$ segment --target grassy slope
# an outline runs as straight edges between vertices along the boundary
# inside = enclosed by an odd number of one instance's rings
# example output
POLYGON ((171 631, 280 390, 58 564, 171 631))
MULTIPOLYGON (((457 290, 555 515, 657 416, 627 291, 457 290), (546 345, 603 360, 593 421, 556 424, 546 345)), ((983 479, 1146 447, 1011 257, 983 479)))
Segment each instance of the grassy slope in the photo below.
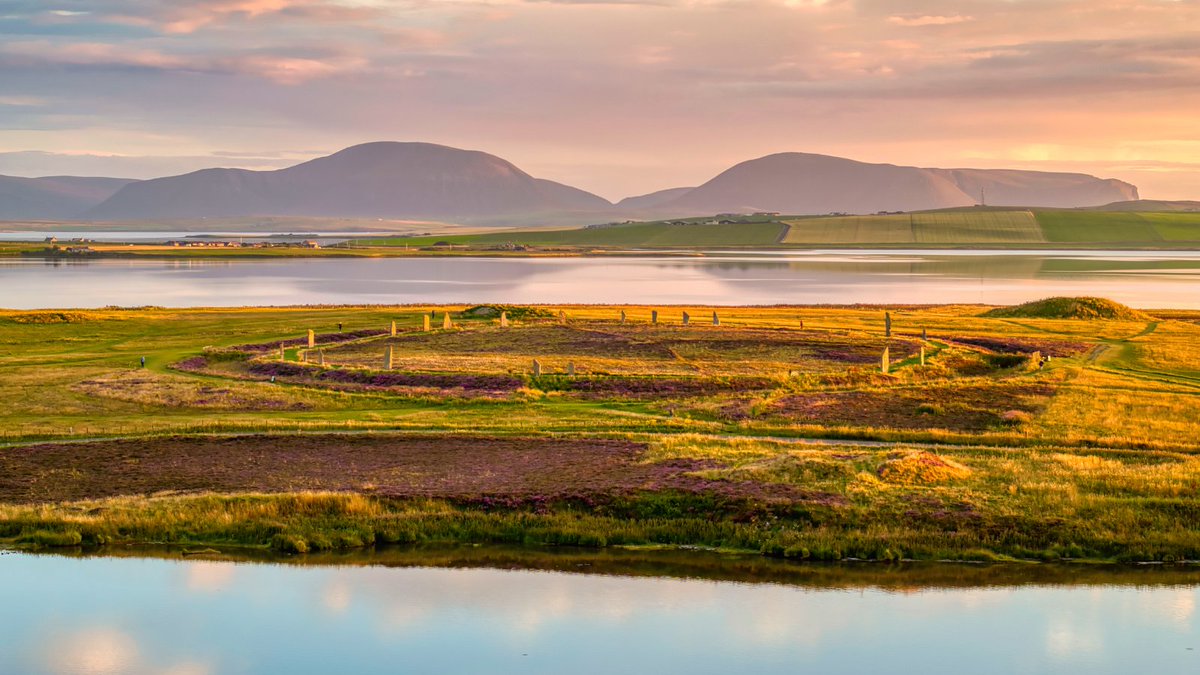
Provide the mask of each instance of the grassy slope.
MULTIPOLYGON (((132 497, 82 505, 0 507, 0 536, 33 541, 115 540, 263 544, 295 549, 348 546, 376 541, 458 540, 587 543, 695 543, 812 557, 864 556, 985 557, 992 554, 1156 558, 1200 555, 1200 536, 1190 524, 1200 507, 1200 419, 1194 414, 1200 395, 1200 316, 1183 313, 1152 322, 980 318, 974 306, 892 310, 898 331, 983 336, 999 339, 1065 339, 1094 345, 1085 356, 1057 359, 1046 372, 1017 376, 1053 386, 1053 395, 1028 424, 972 430, 946 429, 961 393, 932 406, 916 428, 895 427, 865 408, 863 421, 823 425, 769 412, 788 396, 854 395, 849 401, 936 400, 940 385, 898 380, 833 386, 794 381, 747 405, 760 412, 742 418, 713 414, 738 397, 675 402, 579 399, 543 393, 500 401, 344 392, 183 374, 164 367, 209 345, 233 345, 302 335, 305 330, 382 328, 392 319, 411 327, 426 308, 280 309, 78 312, 74 323, 19 323, 0 316, 0 426, 9 440, 245 430, 388 430, 440 434, 614 436, 649 444, 648 461, 704 460, 708 477, 718 481, 776 483, 836 496, 837 506, 800 505, 782 513, 731 511, 714 520, 703 497, 681 499, 653 494, 587 511, 570 506, 492 514, 445 501, 393 502, 364 495, 303 495, 132 497), (882 480, 880 471, 897 447, 805 447, 757 439, 768 437, 823 436, 915 442, 944 441, 940 456, 970 469, 963 477, 882 480), (82 386, 85 382, 128 382, 131 376, 145 377, 136 387, 82 386), (149 356, 148 373, 134 368, 141 354, 149 356)), ((868 337, 880 331, 879 309, 721 308, 722 326, 795 331, 803 319, 806 330, 868 337)), ((616 308, 567 307, 572 320, 613 319, 616 308)), ((649 310, 626 308, 632 318, 642 322, 649 310)), ((427 367, 446 357, 426 349, 427 367)), ((987 377, 976 381, 984 391, 996 385, 987 377)))
POLYGON ((982 211, 978 212, 937 212, 876 216, 855 216, 788 220, 789 230, 783 241, 789 244, 925 244, 1040 243, 1045 241, 1032 214, 1027 211, 982 211))
POLYGON ((1167 213, 1107 212, 1064 210, 1012 210, 991 208, 966 210, 962 209, 887 215, 820 217, 782 217, 774 221, 707 225, 700 219, 691 219, 687 225, 659 222, 636 223, 585 229, 541 231, 514 231, 473 235, 359 240, 358 246, 430 246, 439 242, 476 247, 518 244, 537 246, 632 247, 817 246, 945 247, 962 246, 1016 247, 1083 246, 1128 246, 1150 248, 1194 248, 1200 245, 1200 214, 1185 212, 1167 213))
POLYGON ((1200 242, 1200 214, 1191 213, 1086 212, 1085 211, 1039 211, 1036 215, 1048 242, 1064 242, 1132 243, 1156 245, 1200 242))
MULTIPOLYGON (((1028 248, 1067 247, 1094 248, 1200 248, 1200 212, 1110 212, 1079 210, 1016 210, 992 207, 883 215, 826 217, 781 217, 768 220, 747 217, 736 223, 706 224, 704 218, 622 224, 602 227, 555 230, 516 230, 354 240, 349 247, 249 249, 211 249, 113 245, 92 245, 104 255, 168 257, 279 257, 431 255, 458 255, 485 252, 491 255, 536 255, 548 252, 505 250, 510 244, 553 249, 559 254, 589 250, 638 248, 815 247, 957 247, 1028 248), (462 247, 456 250, 448 247, 430 248, 442 242, 462 247)), ((0 244, 0 256, 13 256, 42 249, 44 244, 0 244)))
POLYGON ((397 245, 426 246, 443 241, 456 244, 491 245, 513 244, 542 246, 697 247, 726 246, 775 246, 787 226, 778 222, 754 222, 721 225, 646 223, 581 229, 490 233, 486 234, 402 239, 361 240, 357 243, 364 245, 397 245))

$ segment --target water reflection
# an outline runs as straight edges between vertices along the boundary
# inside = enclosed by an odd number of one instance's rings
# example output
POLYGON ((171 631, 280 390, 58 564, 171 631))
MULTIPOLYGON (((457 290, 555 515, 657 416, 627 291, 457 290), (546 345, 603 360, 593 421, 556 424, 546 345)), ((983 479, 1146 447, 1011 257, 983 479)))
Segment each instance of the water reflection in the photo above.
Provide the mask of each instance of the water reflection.
POLYGON ((489 672, 929 672, 1196 672, 1198 643, 1196 607, 1200 571, 1193 569, 984 568, 937 566, 923 568, 802 566, 756 559, 656 553, 582 552, 525 553, 500 549, 437 549, 306 558, 280 564, 186 559, 167 552, 161 558, 0 555, 0 633, 10 646, 0 652, 0 673, 489 672), (1078 580, 1081 584, 1048 583, 1053 579, 1078 580))
POLYGON ((100 260, 67 262, 20 259, 0 260, 0 308, 81 307, 124 305, 204 306, 454 302, 723 304, 727 305, 851 303, 1015 303, 1052 295, 1100 295, 1140 307, 1195 308, 1200 287, 1200 252, 1008 252, 825 251, 764 254, 712 253, 703 257, 651 255, 632 257, 562 258, 466 258, 312 259, 215 261, 193 260, 100 260))

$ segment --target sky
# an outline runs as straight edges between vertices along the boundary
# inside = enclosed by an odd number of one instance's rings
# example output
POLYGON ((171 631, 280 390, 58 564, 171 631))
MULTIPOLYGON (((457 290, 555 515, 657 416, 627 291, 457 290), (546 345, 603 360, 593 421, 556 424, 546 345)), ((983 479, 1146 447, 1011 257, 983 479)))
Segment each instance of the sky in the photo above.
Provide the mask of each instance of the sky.
POLYGON ((1200 0, 218 0, 0 0, 0 173, 11 175, 109 175, 144 178, 216 166, 275 169, 369 140, 425 141, 491 152, 537 176, 564 182, 612 199, 704 181, 737 162, 781 151, 814 152, 904 165, 1078 171, 1135 182, 1144 198, 1200 199, 1200 0))

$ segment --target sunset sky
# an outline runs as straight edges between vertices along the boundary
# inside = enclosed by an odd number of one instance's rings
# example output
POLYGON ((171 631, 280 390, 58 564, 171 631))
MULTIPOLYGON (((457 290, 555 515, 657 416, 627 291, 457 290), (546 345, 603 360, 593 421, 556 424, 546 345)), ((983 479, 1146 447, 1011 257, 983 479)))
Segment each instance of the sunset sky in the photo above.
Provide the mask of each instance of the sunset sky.
POLYGON ((213 166, 276 168, 368 140, 421 140, 492 152, 538 176, 565 182, 612 199, 667 187, 698 184, 736 162, 774 152, 807 151, 902 164, 1083 171, 1133 181, 1147 198, 1200 198, 1200 0, 659 0, 650 2, 587 0, 0 0, 0 173, 13 175, 80 174, 149 177, 213 166))

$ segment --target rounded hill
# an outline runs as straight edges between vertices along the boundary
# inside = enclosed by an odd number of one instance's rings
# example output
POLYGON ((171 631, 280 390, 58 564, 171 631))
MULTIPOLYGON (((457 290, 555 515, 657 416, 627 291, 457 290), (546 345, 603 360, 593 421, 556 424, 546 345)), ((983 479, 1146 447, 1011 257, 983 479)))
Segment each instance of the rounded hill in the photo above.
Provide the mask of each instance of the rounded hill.
POLYGON ((995 308, 984 313, 984 317, 1004 318, 1088 319, 1099 319, 1137 321, 1148 320, 1152 318, 1145 313, 1109 299, 1093 297, 1052 297, 1015 306, 995 308))

